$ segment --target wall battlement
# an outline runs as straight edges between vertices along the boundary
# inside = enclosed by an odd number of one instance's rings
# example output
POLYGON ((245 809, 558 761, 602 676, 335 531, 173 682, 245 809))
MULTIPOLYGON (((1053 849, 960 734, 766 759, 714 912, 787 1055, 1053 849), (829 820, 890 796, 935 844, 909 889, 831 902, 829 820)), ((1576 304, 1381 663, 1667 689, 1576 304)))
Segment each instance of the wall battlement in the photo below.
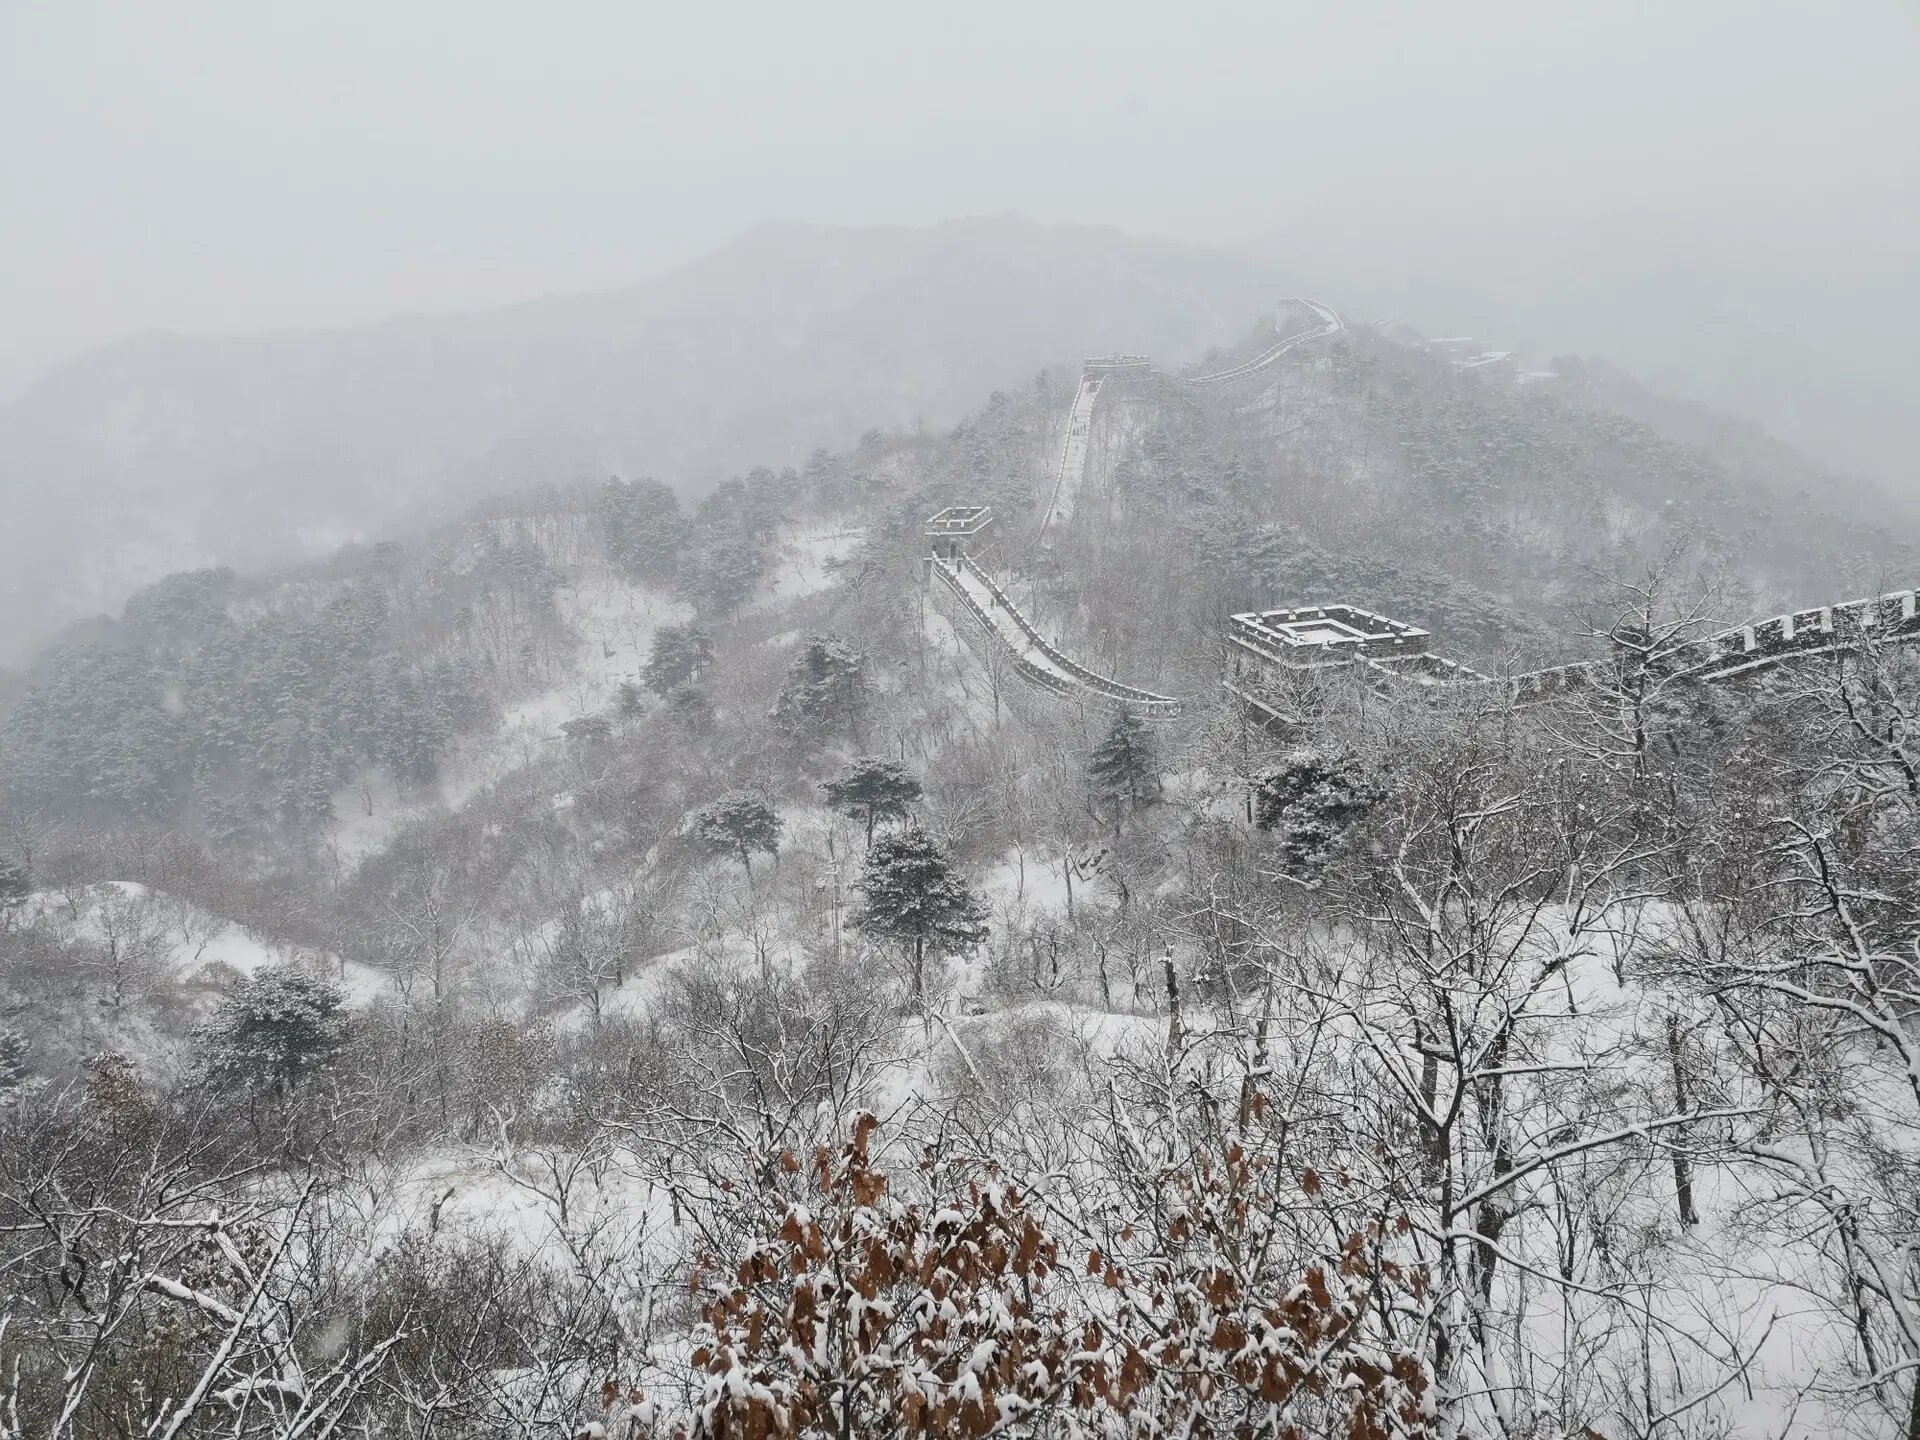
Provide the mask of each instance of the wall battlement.
MULTIPOLYGON (((1383 683, 1425 685, 1504 684, 1517 704, 1539 703, 1603 683, 1619 662, 1612 659, 1567 664, 1497 679, 1428 652, 1426 631, 1356 607, 1331 605, 1233 615, 1226 628, 1232 667, 1226 687, 1252 704, 1259 692, 1261 673, 1360 662, 1383 683)), ((1663 674, 1688 675, 1705 682, 1727 680, 1797 659, 1878 644, 1920 643, 1920 599, 1912 589, 1881 596, 1806 609, 1748 623, 1676 647, 1653 660, 1663 674)))
POLYGON ((1384 660, 1426 653, 1430 637, 1424 629, 1352 606, 1338 604, 1235 614, 1229 619, 1229 642, 1267 662, 1295 668, 1316 668, 1332 664, 1345 664, 1361 657, 1384 660))
MULTIPOLYGON (((1046 638, 982 566, 952 536, 957 532, 941 517, 950 517, 958 506, 930 518, 925 528, 934 545, 924 561, 929 580, 937 576, 942 582, 941 594, 950 594, 993 646, 1011 658, 1015 672, 1039 688, 1067 698, 1094 701, 1153 719, 1176 718, 1183 707, 1178 699, 1126 685, 1076 662, 1046 638)), ((983 513, 985 507, 969 507, 983 513)))
POLYGON ((952 560, 962 553, 969 541, 977 548, 983 535, 995 524, 996 517, 987 505, 957 505, 946 507, 924 521, 923 534, 930 544, 933 553, 952 560))

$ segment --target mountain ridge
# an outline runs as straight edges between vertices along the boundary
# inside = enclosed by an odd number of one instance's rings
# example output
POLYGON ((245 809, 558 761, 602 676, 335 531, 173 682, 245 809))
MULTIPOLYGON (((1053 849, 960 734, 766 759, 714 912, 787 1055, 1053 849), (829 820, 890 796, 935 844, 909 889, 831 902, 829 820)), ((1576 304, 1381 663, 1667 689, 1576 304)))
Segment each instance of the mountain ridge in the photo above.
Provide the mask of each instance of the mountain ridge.
POLYGON ((1002 215, 924 228, 765 225, 654 280, 610 291, 544 297, 484 310, 399 316, 372 324, 215 337, 151 331, 57 365, 0 412, 0 481, 18 482, 17 522, 0 539, 0 663, 25 655, 72 620, 115 606, 141 584, 192 566, 273 564, 445 518, 481 495, 504 488, 611 473, 655 475, 690 496, 755 465, 797 464, 816 447, 843 448, 869 429, 956 421, 992 393, 1102 350, 1144 350, 1173 365, 1239 341, 1290 285, 1281 261, 1248 249, 1186 246, 1093 227, 1054 227, 1002 215))

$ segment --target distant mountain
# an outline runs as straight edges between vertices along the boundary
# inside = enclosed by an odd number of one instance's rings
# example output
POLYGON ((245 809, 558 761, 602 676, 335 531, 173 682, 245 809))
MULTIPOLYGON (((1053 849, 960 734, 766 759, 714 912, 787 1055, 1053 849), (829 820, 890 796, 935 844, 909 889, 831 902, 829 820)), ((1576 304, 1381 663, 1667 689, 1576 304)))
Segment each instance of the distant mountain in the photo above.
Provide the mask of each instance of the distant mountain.
POLYGON ((816 445, 845 446, 870 427, 954 420, 994 389, 1025 385, 1036 371, 1108 349, 1149 350, 1174 362, 1240 337, 1287 286, 1275 267, 1243 253, 1134 240, 1114 232, 993 219, 914 229, 765 228, 646 286, 464 315, 407 318, 356 329, 221 339, 152 334, 86 355, 51 372, 0 414, 0 492, 10 521, 0 531, 0 661, 20 657, 72 618, 116 606, 134 587, 172 570, 215 563, 250 565, 306 554, 432 516, 490 490, 588 474, 654 475, 692 494, 752 465, 798 463, 816 445))
MULTIPOLYGON (((1185 246, 999 217, 914 229, 764 228, 646 285, 471 314, 406 318, 354 329, 211 339, 156 333, 100 350, 55 369, 0 413, 0 665, 19 661, 73 619, 115 608, 136 588, 168 572, 222 563, 246 569, 325 553, 349 539, 393 534, 441 519, 483 494, 583 476, 654 475, 693 497, 755 465, 799 464, 814 447, 844 448, 869 428, 952 424, 998 389, 1023 389, 1037 372, 1107 350, 1146 351, 1168 368, 1250 339, 1260 318, 1321 268, 1261 251, 1185 246)), ((1816 512, 1910 530, 1911 511, 1864 484, 1843 481, 1750 423, 1654 394, 1612 367, 1559 365, 1562 390, 1580 405, 1638 420, 1666 440, 1712 455, 1736 487, 1752 484, 1783 499, 1754 523, 1786 532, 1785 515, 1816 512)))

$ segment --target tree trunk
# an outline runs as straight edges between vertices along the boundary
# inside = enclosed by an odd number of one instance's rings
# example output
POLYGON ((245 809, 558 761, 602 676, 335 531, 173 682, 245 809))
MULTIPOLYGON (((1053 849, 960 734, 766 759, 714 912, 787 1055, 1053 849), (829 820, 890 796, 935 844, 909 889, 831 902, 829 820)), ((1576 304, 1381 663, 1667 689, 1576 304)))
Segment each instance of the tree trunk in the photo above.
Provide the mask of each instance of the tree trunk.
MULTIPOLYGON (((1700 1222, 1694 1201, 1690 1157, 1685 1148, 1687 1138, 1683 1130, 1670 1141, 1678 1218, 1682 1227, 1692 1227, 1700 1222)), ((1666 1036, 1673 1081, 1676 1114, 1687 1112, 1689 1102, 1683 1066, 1678 1016, 1669 1016, 1666 1021, 1666 1036)))
POLYGON ((1183 1042, 1184 1032, 1179 991, 1171 946, 1163 956, 1163 975, 1169 1007, 1169 1019, 1167 1037, 1167 1052, 1170 1060, 1177 1054, 1183 1042))

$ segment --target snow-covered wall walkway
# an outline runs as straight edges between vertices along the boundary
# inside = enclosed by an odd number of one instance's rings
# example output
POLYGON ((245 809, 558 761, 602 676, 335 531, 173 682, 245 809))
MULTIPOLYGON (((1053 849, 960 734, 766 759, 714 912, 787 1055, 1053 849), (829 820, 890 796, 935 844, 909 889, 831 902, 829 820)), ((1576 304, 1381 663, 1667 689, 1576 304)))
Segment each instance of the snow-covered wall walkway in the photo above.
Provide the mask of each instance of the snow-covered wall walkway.
POLYGON ((1051 693, 1095 699, 1154 718, 1171 718, 1180 712, 1179 700, 1119 683, 1075 662, 1041 636, 1037 629, 971 557, 962 553, 956 562, 933 556, 928 561, 933 570, 962 601, 969 613, 1011 654, 1020 673, 1051 693))

